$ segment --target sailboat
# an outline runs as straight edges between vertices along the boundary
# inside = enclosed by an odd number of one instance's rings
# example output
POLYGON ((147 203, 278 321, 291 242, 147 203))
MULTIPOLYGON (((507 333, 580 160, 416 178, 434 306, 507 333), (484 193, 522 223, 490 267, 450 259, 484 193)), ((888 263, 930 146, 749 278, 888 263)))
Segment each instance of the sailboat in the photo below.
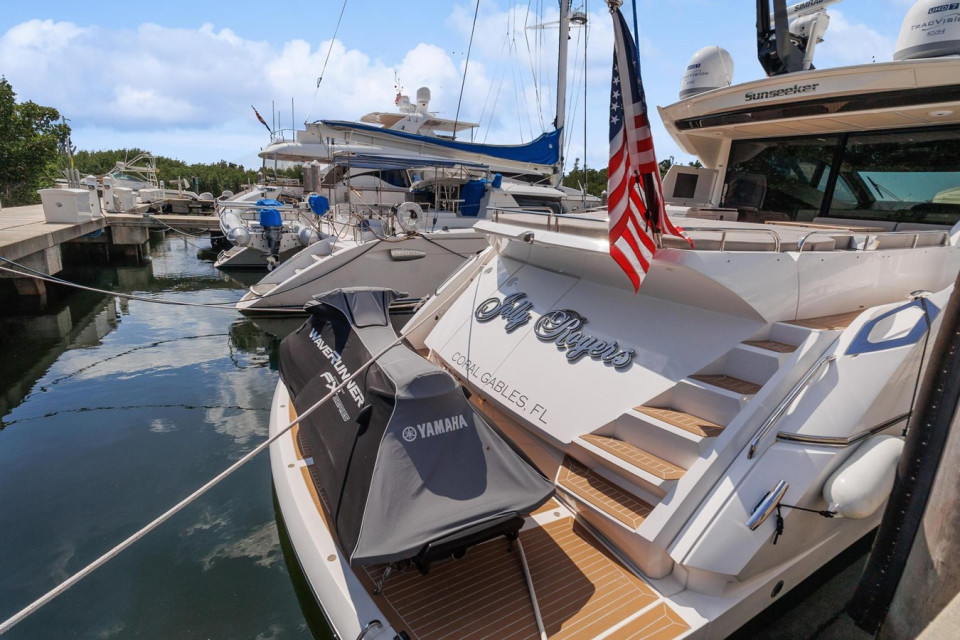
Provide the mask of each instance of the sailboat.
POLYGON ((790 10, 776 0, 773 21, 766 2, 758 3, 758 38, 769 77, 740 85, 719 82, 660 110, 669 131, 706 166, 663 188, 693 196, 708 183, 706 200, 686 206, 684 226, 692 241, 663 242, 638 292, 611 257, 605 220, 549 228, 488 220, 477 223, 491 246, 452 274, 409 322, 402 340, 386 327, 385 309, 396 293, 364 290, 332 292, 317 300, 308 323, 287 340, 271 415, 271 465, 278 501, 300 564, 339 638, 714 638, 727 636, 877 525, 889 493, 915 393, 960 266, 960 206, 936 196, 960 170, 953 150, 960 138, 960 21, 943 38, 910 28, 929 1, 907 15, 895 62, 814 70, 805 51, 821 37, 826 14, 804 2, 790 10), (499 483, 486 509, 478 491, 488 470, 517 478, 517 500, 504 504, 499 483), (491 430, 518 454, 488 467, 477 462, 491 430), (460 471, 436 485, 431 469, 447 469, 463 456, 460 471), (492 512, 524 523, 500 529, 492 512), (806 41, 797 35, 817 21, 818 36, 806 41), (537 473, 548 480, 554 493, 547 503, 537 473), (383 372, 402 362, 403 377, 383 372), (372 477, 395 470, 394 482, 372 477), (411 537, 408 522, 425 526, 411 537), (333 399, 314 410, 324 392, 333 399))
MULTIPOLYGON (((401 119, 377 113, 365 119, 387 125, 375 131, 371 124, 335 125, 353 132, 346 148, 333 136, 325 136, 325 148, 335 164, 320 181, 334 210, 321 222, 333 226, 319 230, 324 240, 305 249, 250 288, 236 306, 246 314, 286 314, 301 310, 313 295, 331 289, 360 284, 403 290, 412 304, 433 292, 446 276, 469 257, 486 247, 485 236, 473 228, 491 210, 521 214, 531 212, 562 216, 599 203, 599 199, 571 193, 538 181, 559 182, 566 76, 566 39, 570 26, 569 3, 562 3, 560 26, 561 35, 556 130, 543 139, 548 141, 541 151, 531 152, 540 142, 514 147, 460 142, 436 135, 434 129, 458 130, 454 121, 443 121, 428 112, 429 93, 421 93, 417 107, 410 107, 401 119), (383 189, 384 183, 409 186, 398 203, 396 189, 383 189), (358 146, 352 144, 358 130, 373 136, 358 146)), ((309 147, 311 153, 321 153, 318 147, 309 147)), ((282 153, 278 146, 271 153, 282 153)))

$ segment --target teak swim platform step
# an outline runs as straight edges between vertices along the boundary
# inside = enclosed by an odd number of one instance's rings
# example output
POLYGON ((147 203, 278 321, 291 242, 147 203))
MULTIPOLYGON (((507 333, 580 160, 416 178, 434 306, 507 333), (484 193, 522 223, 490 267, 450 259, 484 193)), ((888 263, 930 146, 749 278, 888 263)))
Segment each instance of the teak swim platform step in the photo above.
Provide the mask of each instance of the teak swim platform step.
POLYGON ((592 434, 588 434, 579 437, 583 440, 625 462, 654 476, 664 480, 675 480, 681 478, 686 470, 627 442, 614 438, 592 434))
POLYGON ((563 461, 558 474, 557 485, 597 510, 635 530, 653 510, 653 506, 635 496, 568 456, 563 461))

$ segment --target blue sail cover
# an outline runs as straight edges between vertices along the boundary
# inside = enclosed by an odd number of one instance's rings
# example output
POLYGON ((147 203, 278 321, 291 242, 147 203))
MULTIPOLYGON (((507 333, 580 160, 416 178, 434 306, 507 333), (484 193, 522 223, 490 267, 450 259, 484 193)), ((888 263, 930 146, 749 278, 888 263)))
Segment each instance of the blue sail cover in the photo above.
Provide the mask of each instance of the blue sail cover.
POLYGON ((400 138, 423 144, 429 144, 472 153, 482 154, 511 161, 545 165, 556 165, 559 161, 559 145, 560 129, 542 135, 529 143, 520 145, 493 145, 458 141, 392 130, 366 124, 345 121, 323 120, 324 125, 339 129, 351 129, 400 138))

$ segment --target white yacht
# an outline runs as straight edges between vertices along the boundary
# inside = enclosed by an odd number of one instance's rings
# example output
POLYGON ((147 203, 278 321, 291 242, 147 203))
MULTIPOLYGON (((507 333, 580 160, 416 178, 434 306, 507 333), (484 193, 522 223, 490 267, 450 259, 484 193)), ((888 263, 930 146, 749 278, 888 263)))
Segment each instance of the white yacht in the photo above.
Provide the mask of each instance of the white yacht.
POLYGON ((332 120, 320 120, 308 123, 289 140, 282 134, 273 136, 270 144, 258 154, 266 161, 307 162, 329 162, 344 154, 420 156, 423 161, 438 158, 483 164, 502 175, 520 177, 529 181, 557 178, 562 141, 562 122, 556 130, 545 133, 528 143, 516 145, 493 145, 455 138, 458 133, 471 133, 479 124, 441 118, 428 110, 431 97, 430 88, 420 87, 414 104, 407 95, 397 96, 398 112, 374 112, 362 116, 359 122, 332 120))
POLYGON ((309 322, 285 341, 270 422, 272 435, 300 422, 271 446, 271 464, 279 505, 300 565, 339 638, 720 638, 730 634, 878 524, 910 420, 918 381, 960 268, 960 206, 948 196, 960 182, 960 12, 952 7, 934 29, 925 14, 938 3, 919 1, 904 24, 895 62, 813 70, 809 54, 824 31, 823 3, 804 2, 789 10, 776 0, 774 21, 765 2, 758 3, 758 36, 769 78, 740 85, 697 76, 713 87, 660 110, 667 128, 706 168, 677 170, 664 185, 694 246, 680 240, 659 249, 638 292, 610 256, 606 220, 584 216, 528 215, 522 225, 497 215, 476 224, 491 246, 452 274, 411 320, 403 344, 394 347, 384 309, 395 293, 370 291, 332 292, 313 303, 309 322), (517 479, 515 500, 503 499, 502 475, 517 479), (543 504, 543 487, 531 467, 549 481, 554 495, 543 504), (498 437, 519 452, 518 461, 499 447, 498 437), (483 451, 497 452, 496 461, 482 465, 483 451), (483 480, 490 481, 490 502, 483 502, 483 480), (331 389, 334 401, 312 408, 331 389), (351 377, 382 351, 369 371, 351 377))
POLYGON ((312 296, 328 290, 358 285, 385 287, 406 292, 413 301, 428 295, 465 260, 488 246, 484 234, 473 229, 475 224, 486 217, 490 209, 561 213, 568 210, 566 204, 581 205, 581 199, 554 188, 503 179, 482 166, 434 160, 432 165, 418 164, 416 158, 351 157, 345 160, 347 180, 337 180, 338 172, 328 182, 327 197, 332 209, 314 222, 320 239, 278 266, 252 287, 237 304, 238 310, 252 315, 300 313, 312 296), (354 175, 362 167, 370 173, 354 175), (410 185, 405 190, 395 185, 410 185))

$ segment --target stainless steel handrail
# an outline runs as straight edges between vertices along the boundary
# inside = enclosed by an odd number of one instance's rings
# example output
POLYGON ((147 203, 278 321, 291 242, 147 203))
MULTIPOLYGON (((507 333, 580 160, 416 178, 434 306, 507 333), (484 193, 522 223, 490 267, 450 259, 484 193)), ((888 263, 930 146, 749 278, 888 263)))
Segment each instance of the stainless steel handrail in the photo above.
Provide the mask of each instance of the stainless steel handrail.
POLYGON ((754 509, 746 524, 751 531, 756 530, 773 512, 779 504, 782 499, 789 488, 789 484, 781 480, 772 491, 768 492, 754 509))
POLYGON ((784 432, 778 432, 776 440, 796 443, 839 448, 843 448, 853 445, 870 436, 883 431, 899 423, 907 420, 912 415, 908 412, 847 437, 821 436, 784 432))
POLYGON ((374 619, 367 623, 367 624, 357 637, 356 640, 363 640, 367 635, 370 630, 377 628, 383 628, 383 624, 379 619, 374 619))
POLYGON ((780 252, 781 244, 781 240, 779 235, 776 231, 767 229, 746 228, 712 227, 693 227, 683 226, 684 232, 716 233, 721 233, 720 247, 719 250, 724 252, 728 233, 763 235, 771 237, 774 242, 773 252, 780 252))
MULTIPOLYGON (((940 246, 948 245, 949 239, 949 233, 944 230, 914 230, 892 231, 873 232, 865 231, 858 233, 856 229, 851 228, 849 231, 827 231, 819 230, 811 232, 802 237, 798 243, 798 251, 802 252, 807 242, 811 237, 818 236, 833 238, 837 236, 848 237, 852 235, 859 235, 868 236, 874 239, 889 236, 901 236, 906 237, 912 235, 913 238, 910 249, 916 249, 921 235, 943 235, 943 241, 940 246)), ((861 251, 873 250, 865 246, 861 251)))
POLYGON ((836 360, 837 356, 831 354, 820 358, 797 383, 763 423, 751 441, 748 451, 748 460, 753 458, 762 440, 783 416, 789 407, 824 367, 836 360))

